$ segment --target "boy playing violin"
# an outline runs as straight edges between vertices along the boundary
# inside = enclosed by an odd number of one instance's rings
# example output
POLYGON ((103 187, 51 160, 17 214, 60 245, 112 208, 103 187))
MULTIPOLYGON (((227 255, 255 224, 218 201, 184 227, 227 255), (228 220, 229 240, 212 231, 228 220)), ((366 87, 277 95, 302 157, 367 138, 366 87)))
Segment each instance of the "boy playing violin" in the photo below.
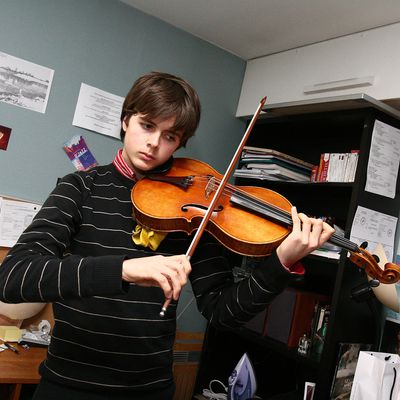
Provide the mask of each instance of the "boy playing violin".
POLYGON ((12 303, 31 302, 52 302, 55 322, 47 357, 40 367, 42 378, 33 400, 59 399, 117 399, 164 400, 172 398, 174 391, 172 372, 172 352, 176 323, 176 306, 182 288, 190 279, 200 312, 215 326, 223 328, 240 326, 262 310, 303 270, 296 262, 330 239, 334 229, 320 220, 311 218, 292 210, 293 230, 271 256, 247 278, 235 283, 230 265, 224 255, 227 251, 206 232, 189 263, 185 255, 191 239, 186 233, 174 232, 162 237, 137 225, 132 216, 131 191, 136 181, 150 171, 161 171, 167 168, 175 151, 186 144, 197 128, 200 116, 200 102, 194 89, 183 79, 164 73, 153 72, 143 76, 136 81, 126 97, 121 115, 121 137, 123 145, 111 164, 67 175, 58 184, 32 222, 9 253, 0 269, 1 301, 12 303), (159 313, 165 299, 172 300, 164 318, 159 313))

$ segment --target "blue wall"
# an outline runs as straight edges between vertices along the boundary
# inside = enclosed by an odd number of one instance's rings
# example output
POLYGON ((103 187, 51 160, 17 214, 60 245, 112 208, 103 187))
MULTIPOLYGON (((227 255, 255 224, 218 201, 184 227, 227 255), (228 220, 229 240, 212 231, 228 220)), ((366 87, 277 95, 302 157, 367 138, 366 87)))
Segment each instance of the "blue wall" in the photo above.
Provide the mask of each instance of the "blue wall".
POLYGON ((244 131, 243 122, 234 118, 245 68, 245 61, 210 44, 115 0, 2 0, 0 10, 0 51, 55 70, 53 83, 46 112, 43 114, 0 102, 0 124, 12 128, 12 134, 7 151, 0 151, 0 195, 8 195, 34 201, 43 202, 59 177, 74 170, 62 147, 65 141, 78 134, 83 136, 98 162, 102 164, 109 163, 120 145, 118 140, 72 126, 72 122, 81 82, 124 97, 137 77, 150 71, 156 70, 168 72, 184 77, 196 88, 202 101, 203 111, 201 123, 196 136, 179 155, 201 159, 221 171, 227 166, 244 131))
MULTIPOLYGON (((71 126, 81 82, 123 97, 127 93, 135 79, 145 73, 155 70, 164 71, 182 76, 192 83, 199 93, 203 109, 202 119, 197 134, 179 154, 203 160, 222 172, 227 166, 244 132, 245 124, 234 117, 236 110, 245 68, 245 61, 212 45, 115 0, 2 0, 0 10, 0 51, 55 70, 54 77, 46 113, 42 114, 0 102, 0 124, 13 129, 7 151, 0 151, 0 195, 12 196, 37 202, 43 202, 59 177, 75 170, 62 148, 65 141, 78 134, 83 136, 98 162, 102 164, 111 162, 120 144, 119 140, 71 126)), ((199 330, 205 325, 192 302, 179 321, 182 329, 199 330)), ((192 299, 190 287, 186 287, 181 297, 180 307, 182 311, 192 299)))

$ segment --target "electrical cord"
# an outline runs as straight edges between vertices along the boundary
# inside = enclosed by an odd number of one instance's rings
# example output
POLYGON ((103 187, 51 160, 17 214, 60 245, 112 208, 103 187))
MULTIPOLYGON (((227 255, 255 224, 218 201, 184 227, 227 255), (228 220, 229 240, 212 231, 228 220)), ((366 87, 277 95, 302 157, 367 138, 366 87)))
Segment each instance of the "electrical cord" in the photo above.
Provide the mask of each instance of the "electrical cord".
POLYGON ((208 389, 203 389, 202 395, 208 399, 213 400, 225 400, 227 399, 227 395, 228 387, 227 387, 220 381, 215 379, 210 381, 208 389), (211 387, 213 383, 217 383, 221 385, 226 393, 217 393, 213 391, 212 387, 211 387))

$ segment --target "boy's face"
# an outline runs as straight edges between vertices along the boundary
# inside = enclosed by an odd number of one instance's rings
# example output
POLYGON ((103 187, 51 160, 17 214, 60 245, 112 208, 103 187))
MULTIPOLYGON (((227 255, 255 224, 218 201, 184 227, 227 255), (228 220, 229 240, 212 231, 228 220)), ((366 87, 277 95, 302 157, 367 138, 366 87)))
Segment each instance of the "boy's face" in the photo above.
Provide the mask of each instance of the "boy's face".
POLYGON ((182 135, 182 132, 177 132, 173 130, 175 120, 174 116, 168 119, 155 119, 151 120, 144 115, 138 113, 123 121, 122 126, 125 132, 124 144, 122 155, 126 163, 136 172, 139 177, 145 172, 149 171, 165 163, 179 147, 182 135))

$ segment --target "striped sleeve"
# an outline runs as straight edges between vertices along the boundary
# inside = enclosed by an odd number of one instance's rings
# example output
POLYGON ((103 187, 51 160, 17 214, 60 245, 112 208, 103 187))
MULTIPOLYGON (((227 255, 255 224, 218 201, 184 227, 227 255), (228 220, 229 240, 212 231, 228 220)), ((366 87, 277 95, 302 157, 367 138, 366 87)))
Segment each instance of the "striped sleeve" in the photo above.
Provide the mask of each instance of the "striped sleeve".
POLYGON ((228 263, 219 244, 211 242, 202 247, 201 258, 197 258, 192 261, 191 281, 193 289, 200 312, 214 325, 220 328, 231 328, 241 326, 264 309, 296 277, 288 271, 281 265, 275 252, 256 268, 248 278, 235 282, 231 268, 228 263))
POLYGON ((123 256, 82 257, 77 255, 63 256, 64 252, 69 248, 71 239, 80 226, 82 218, 82 202, 86 194, 90 180, 87 175, 77 173, 65 176, 50 195, 30 225, 23 233, 16 244, 10 251, 0 268, 0 300, 4 302, 16 303, 23 302, 46 302, 70 298, 91 296, 98 293, 105 294, 122 293, 121 271, 123 256), (120 265, 120 269, 114 267, 120 265))

